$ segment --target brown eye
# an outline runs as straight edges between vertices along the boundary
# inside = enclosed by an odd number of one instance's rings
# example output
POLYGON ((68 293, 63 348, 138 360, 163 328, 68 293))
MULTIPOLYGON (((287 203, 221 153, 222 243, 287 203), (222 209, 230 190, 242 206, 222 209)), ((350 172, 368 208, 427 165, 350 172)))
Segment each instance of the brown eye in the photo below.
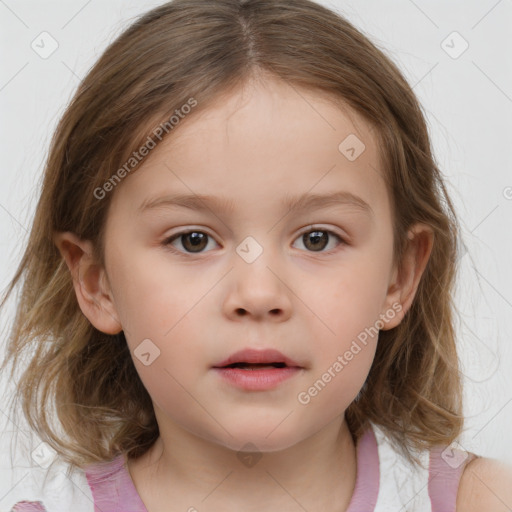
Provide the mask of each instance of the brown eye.
POLYGON ((325 231, 312 231, 303 235, 303 242, 307 248, 315 251, 319 251, 323 250, 326 246, 329 238, 325 231))
POLYGON ((204 252, 205 247, 207 247, 209 238, 211 238, 209 234, 199 231, 191 231, 175 234, 163 242, 164 247, 171 245, 175 247, 175 242, 180 242, 184 250, 176 249, 180 252, 197 253, 204 252))
POLYGON ((329 244, 333 238, 338 239, 341 243, 345 242, 337 234, 329 230, 320 229, 316 229, 310 230, 302 234, 297 240, 301 240, 306 249, 311 252, 329 252, 324 250, 329 244))

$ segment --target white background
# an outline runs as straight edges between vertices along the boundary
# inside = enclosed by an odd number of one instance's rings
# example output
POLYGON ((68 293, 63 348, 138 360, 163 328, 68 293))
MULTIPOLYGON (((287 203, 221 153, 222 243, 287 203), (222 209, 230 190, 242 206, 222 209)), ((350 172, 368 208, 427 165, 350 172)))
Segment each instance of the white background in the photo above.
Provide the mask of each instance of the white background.
MULTIPOLYGON (((462 258, 456 302, 460 312, 458 340, 465 379, 466 430, 461 443, 467 450, 512 463, 512 327, 512 273, 511 269, 512 237, 512 46, 512 0, 435 1, 389 0, 338 1, 320 2, 340 11, 397 62, 419 97, 428 120, 437 159, 446 179, 461 220, 466 253, 462 258), (464 39, 469 46, 459 57, 453 58, 463 47, 464 39)), ((62 112, 81 79, 109 42, 139 14, 161 3, 147 0, 57 0, 41 2, 34 0, 0 0, 0 110, 1 114, 0 131, 0 286, 4 290, 18 262, 35 207, 42 169, 51 135, 62 112), (58 42, 58 49, 45 60, 30 47, 44 30, 58 42)), ((7 447, 9 433, 18 427, 0 413, 3 426, 0 478, 10 469, 7 447)), ((0 484, 0 507, 7 502, 9 490, 0 484)), ((10 320, 8 315, 3 315, 2 324, 10 320)))

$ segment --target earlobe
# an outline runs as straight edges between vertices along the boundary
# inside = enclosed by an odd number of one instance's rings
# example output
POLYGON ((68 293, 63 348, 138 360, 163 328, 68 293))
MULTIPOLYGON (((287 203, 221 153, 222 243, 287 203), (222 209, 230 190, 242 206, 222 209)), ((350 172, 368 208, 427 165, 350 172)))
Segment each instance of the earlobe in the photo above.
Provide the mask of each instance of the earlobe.
POLYGON ((60 232, 54 234, 54 241, 72 276, 74 290, 81 310, 95 328, 107 334, 118 334, 122 329, 113 299, 105 270, 93 257, 93 245, 91 241, 81 239, 71 232, 60 232))
POLYGON ((398 312, 392 315, 387 315, 387 320, 384 320, 385 324, 382 330, 389 330, 399 325, 410 308, 416 294, 420 281, 429 259, 433 247, 434 239, 434 235, 432 229, 427 225, 417 223, 408 232, 409 241, 401 263, 400 270, 394 269, 392 279, 389 286, 384 306, 385 310, 381 313, 384 315, 392 309, 398 312))

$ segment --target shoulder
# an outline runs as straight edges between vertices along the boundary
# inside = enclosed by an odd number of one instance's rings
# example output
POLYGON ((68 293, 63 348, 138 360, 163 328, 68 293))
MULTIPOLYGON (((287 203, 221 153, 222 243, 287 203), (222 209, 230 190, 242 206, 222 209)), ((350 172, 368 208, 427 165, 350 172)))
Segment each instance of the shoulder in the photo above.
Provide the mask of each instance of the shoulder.
POLYGON ((487 512, 509 512, 512 508, 512 466, 491 458, 477 457, 468 463, 462 474, 457 495, 456 508, 456 512, 480 512, 484 510, 487 512))
POLYGON ((1 502, 4 506, 0 506, 0 510, 14 512, 70 512, 93 512, 94 506, 93 496, 85 475, 82 470, 69 473, 67 464, 54 461, 53 466, 45 468, 36 464, 30 466, 26 463, 13 465, 6 479, 0 483, 0 488, 6 488, 10 490, 1 502))

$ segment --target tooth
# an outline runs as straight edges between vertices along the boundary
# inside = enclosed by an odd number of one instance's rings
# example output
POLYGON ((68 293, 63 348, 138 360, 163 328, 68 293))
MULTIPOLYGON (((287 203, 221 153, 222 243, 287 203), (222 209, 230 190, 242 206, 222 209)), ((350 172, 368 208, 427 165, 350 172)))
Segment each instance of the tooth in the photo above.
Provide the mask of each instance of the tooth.
POLYGON ((260 364, 258 365, 249 365, 242 368, 249 370, 264 369, 272 369, 276 367, 272 365, 266 365, 260 364))

